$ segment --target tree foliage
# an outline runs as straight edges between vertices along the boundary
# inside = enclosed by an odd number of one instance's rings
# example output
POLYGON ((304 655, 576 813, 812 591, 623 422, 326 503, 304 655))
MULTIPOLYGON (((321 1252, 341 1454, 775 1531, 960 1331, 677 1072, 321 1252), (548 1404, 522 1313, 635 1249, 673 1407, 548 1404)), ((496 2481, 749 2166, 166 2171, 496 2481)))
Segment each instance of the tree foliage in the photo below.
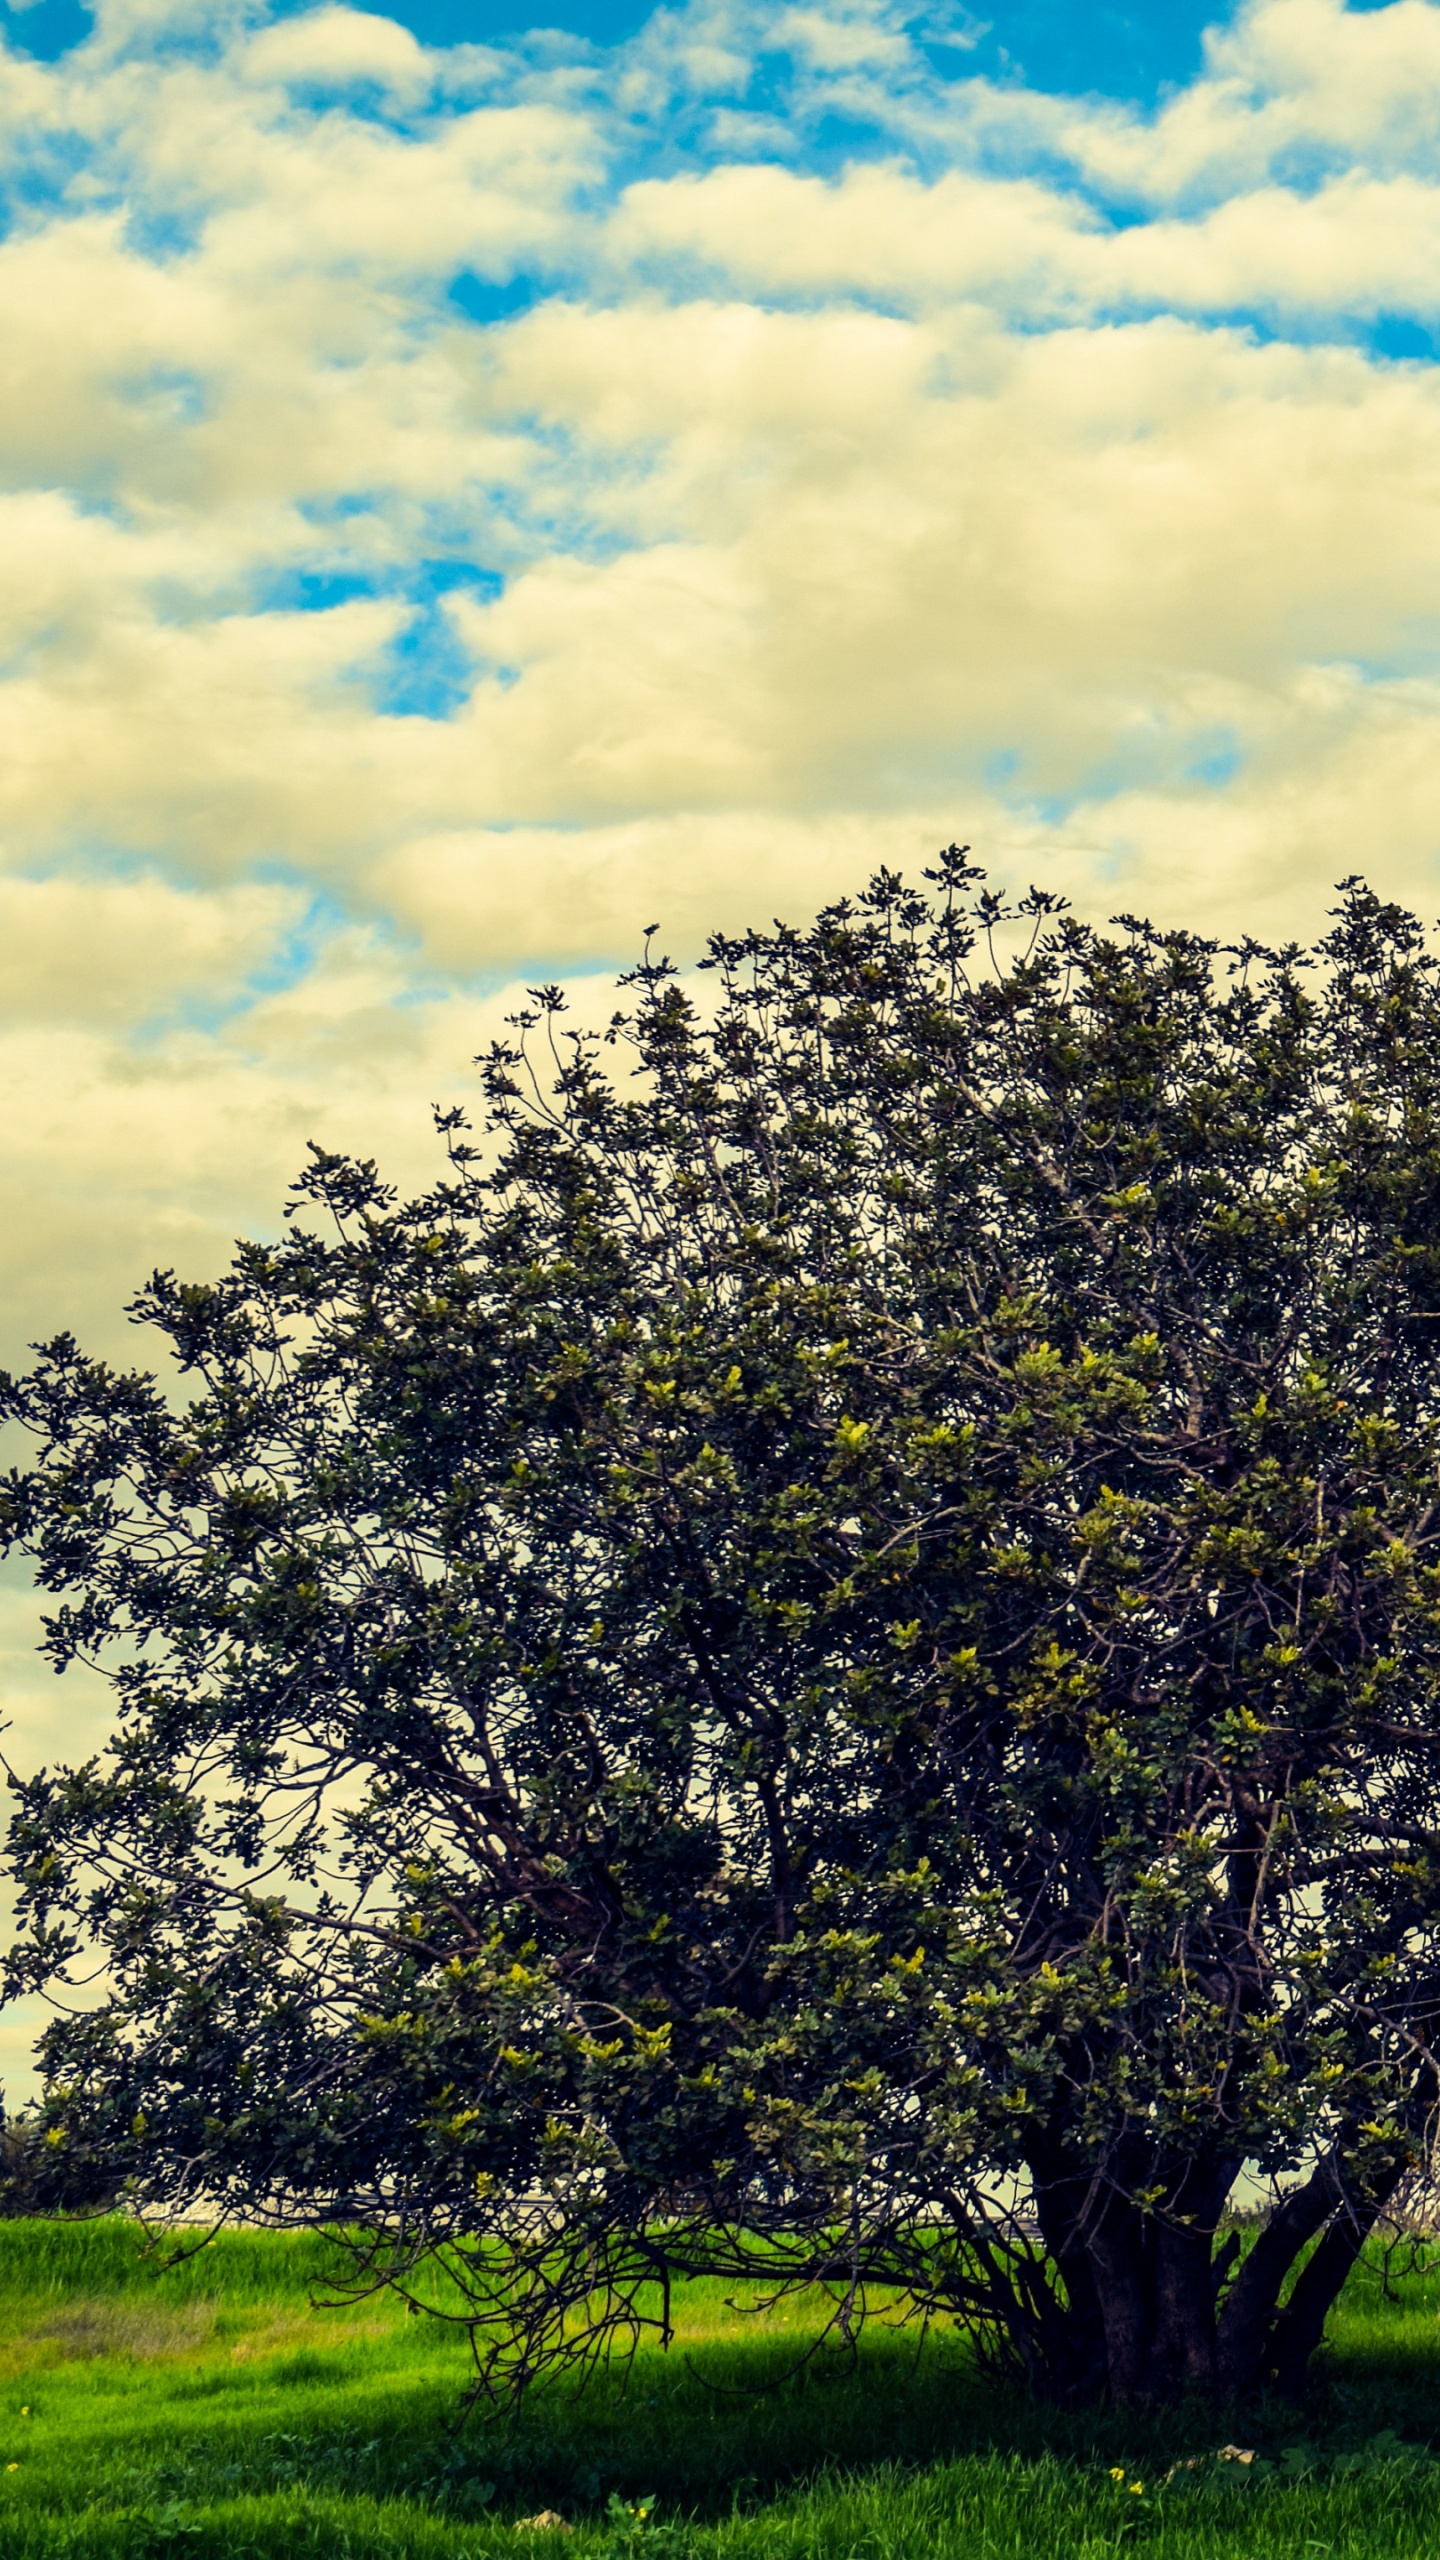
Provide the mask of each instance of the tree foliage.
POLYGON ((829 2285, 842 2330, 883 2290, 962 2322, 1049 2392, 1141 2395, 1299 2379, 1356 2250, 1429 2148, 1440 1993, 1440 977, 1415 922, 1354 883, 1314 952, 1217 944, 1129 919, 1095 932, 1037 893, 1008 909, 952 847, 918 893, 887 874, 807 928, 714 939, 699 981, 647 955, 605 1040, 568 1031, 559 994, 543 989, 484 1064, 486 1132, 448 1116, 445 1179, 401 1202, 368 1165, 316 1154, 280 1244, 244 1244, 216 1287, 156 1275, 133 1312, 168 1339, 183 1385, 114 1372, 60 1338, 3 1395, 34 1452, 5 1482, 3 1523, 56 1598, 49 1653, 108 1664, 118 1724, 93 1762, 17 1781, 15 1988, 54 1987, 98 1948, 109 1996, 46 2034, 48 2129, 121 2160, 153 2206, 342 2217, 372 2235, 356 2279, 404 2283, 436 2251, 460 2278, 483 2376, 515 2381, 665 2320, 670 2278, 705 2268, 829 2285), (1288 2183, 1257 2244, 1241 2257, 1222 2223, 1245 2162, 1288 2183))

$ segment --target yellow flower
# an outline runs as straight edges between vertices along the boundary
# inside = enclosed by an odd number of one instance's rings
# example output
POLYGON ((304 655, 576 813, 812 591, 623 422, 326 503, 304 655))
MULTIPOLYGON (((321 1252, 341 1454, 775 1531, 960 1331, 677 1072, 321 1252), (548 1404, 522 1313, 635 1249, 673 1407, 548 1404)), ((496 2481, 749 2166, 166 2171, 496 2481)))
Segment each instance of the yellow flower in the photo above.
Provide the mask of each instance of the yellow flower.
POLYGON ((1130 2494, 1139 2496, 1143 2496, 1144 2492, 1143 2482, 1134 2481, 1129 2483, 1130 2494))
POLYGON ((1111 2466, 1109 2473, 1111 2479, 1119 2483, 1123 2483, 1125 2478, 1123 2467, 1111 2466))
POLYGON ((18 2470, 19 2466, 18 2461, 10 2461, 6 2467, 7 2471, 12 2473, 18 2470))

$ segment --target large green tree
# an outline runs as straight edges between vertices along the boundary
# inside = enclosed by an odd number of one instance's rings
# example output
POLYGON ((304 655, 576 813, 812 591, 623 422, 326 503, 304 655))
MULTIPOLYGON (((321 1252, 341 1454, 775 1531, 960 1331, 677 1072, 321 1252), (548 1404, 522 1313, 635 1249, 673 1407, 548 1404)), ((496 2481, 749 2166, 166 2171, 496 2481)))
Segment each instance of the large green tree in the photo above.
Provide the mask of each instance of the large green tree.
POLYGON ((1440 1963, 1440 975, 1415 923, 1354 884, 1315 951, 1235 949, 1128 920, 1101 934, 1036 894, 1007 911, 952 848, 919 893, 886 876, 809 927, 714 941, 703 979, 647 958, 606 1041, 571 1034, 547 990, 485 1062, 486 1131, 449 1119, 445 1179, 400 1203, 368 1165, 317 1155, 282 1243, 244 1245, 216 1287, 156 1275, 133 1312, 168 1339, 179 1376, 121 1375, 58 1339, 2 1394, 32 1453, 5 1481, 3 1525, 56 1597, 49 1652, 109 1665, 117 1728, 94 1761, 17 1781, 15 1988, 54 1988, 99 1957, 108 1995, 47 2031, 47 2137, 125 2166, 152 2205, 340 2217, 372 2234, 369 2273, 401 2282, 438 2250, 465 2285, 482 2368, 515 2379, 664 2319, 668 2278, 708 2267, 830 2285, 842 2327, 883 2287, 966 2323, 1047 2391, 1138 2397, 1299 2381, 1347 2270, 1431 2138, 1440 1963), (1223 2237, 1227 2199, 1258 2170, 1283 2198, 1248 2253, 1223 2237))

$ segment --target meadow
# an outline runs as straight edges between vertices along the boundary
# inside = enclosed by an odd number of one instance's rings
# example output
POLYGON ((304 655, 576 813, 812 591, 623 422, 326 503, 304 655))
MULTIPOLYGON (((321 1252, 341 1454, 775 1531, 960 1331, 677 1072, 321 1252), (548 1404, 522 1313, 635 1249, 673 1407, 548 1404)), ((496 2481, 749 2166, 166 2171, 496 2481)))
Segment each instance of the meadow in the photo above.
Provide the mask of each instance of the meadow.
POLYGON ((1361 2268, 1305 2409, 1275 2405, 1234 2420, 1237 2444, 1200 2409, 1152 2423, 1105 2413, 1060 2419, 985 2381, 958 2340, 872 2328, 854 2359, 828 2350, 796 2370, 816 2318, 811 2305, 753 2318, 713 2285, 686 2289, 677 2348, 643 2350, 627 2374, 531 2396, 517 2418, 458 2414, 468 2371, 463 2338, 389 2302, 327 2308, 325 2244, 311 2236, 231 2232, 169 2272, 157 2273, 133 2224, 0 2222, 0 2552, 9 2560, 88 2554, 99 2560, 464 2560, 501 2552, 549 2560, 679 2560, 1059 2560, 1143 2551, 1158 2560, 1284 2560, 1433 2554, 1440 2545, 1440 2273, 1361 2268))

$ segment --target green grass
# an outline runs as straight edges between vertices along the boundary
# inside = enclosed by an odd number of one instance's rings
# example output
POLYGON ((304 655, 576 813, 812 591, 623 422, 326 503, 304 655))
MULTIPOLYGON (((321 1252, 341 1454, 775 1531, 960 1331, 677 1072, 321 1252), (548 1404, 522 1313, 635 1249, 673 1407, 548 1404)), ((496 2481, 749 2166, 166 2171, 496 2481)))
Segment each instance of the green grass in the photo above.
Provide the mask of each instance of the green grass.
POLYGON ((1061 2420, 981 2381, 956 2341, 872 2332, 854 2365, 832 2354, 792 2372, 814 2313, 744 2318, 715 2285, 686 2289, 680 2348, 573 2394, 537 2391, 517 2421, 455 2420, 467 2372, 463 2340, 386 2302, 347 2312, 317 2306, 327 2259, 316 2239, 232 2232, 169 2274, 155 2275, 133 2225, 0 2223, 0 2560, 298 2560, 465 2560, 499 2552, 545 2560, 908 2560, 1087 2560, 1122 2551, 1167 2560, 1433 2559, 1440 2546, 1440 2280, 1412 2274, 1388 2292, 1379 2267, 1362 2269, 1306 2411, 1273 2407, 1232 2422, 1255 2462, 1216 2460, 1226 2430, 1197 2410, 1151 2425, 1107 2415, 1061 2420), (547 2511, 563 2518, 570 2532, 522 2523, 547 2511))

